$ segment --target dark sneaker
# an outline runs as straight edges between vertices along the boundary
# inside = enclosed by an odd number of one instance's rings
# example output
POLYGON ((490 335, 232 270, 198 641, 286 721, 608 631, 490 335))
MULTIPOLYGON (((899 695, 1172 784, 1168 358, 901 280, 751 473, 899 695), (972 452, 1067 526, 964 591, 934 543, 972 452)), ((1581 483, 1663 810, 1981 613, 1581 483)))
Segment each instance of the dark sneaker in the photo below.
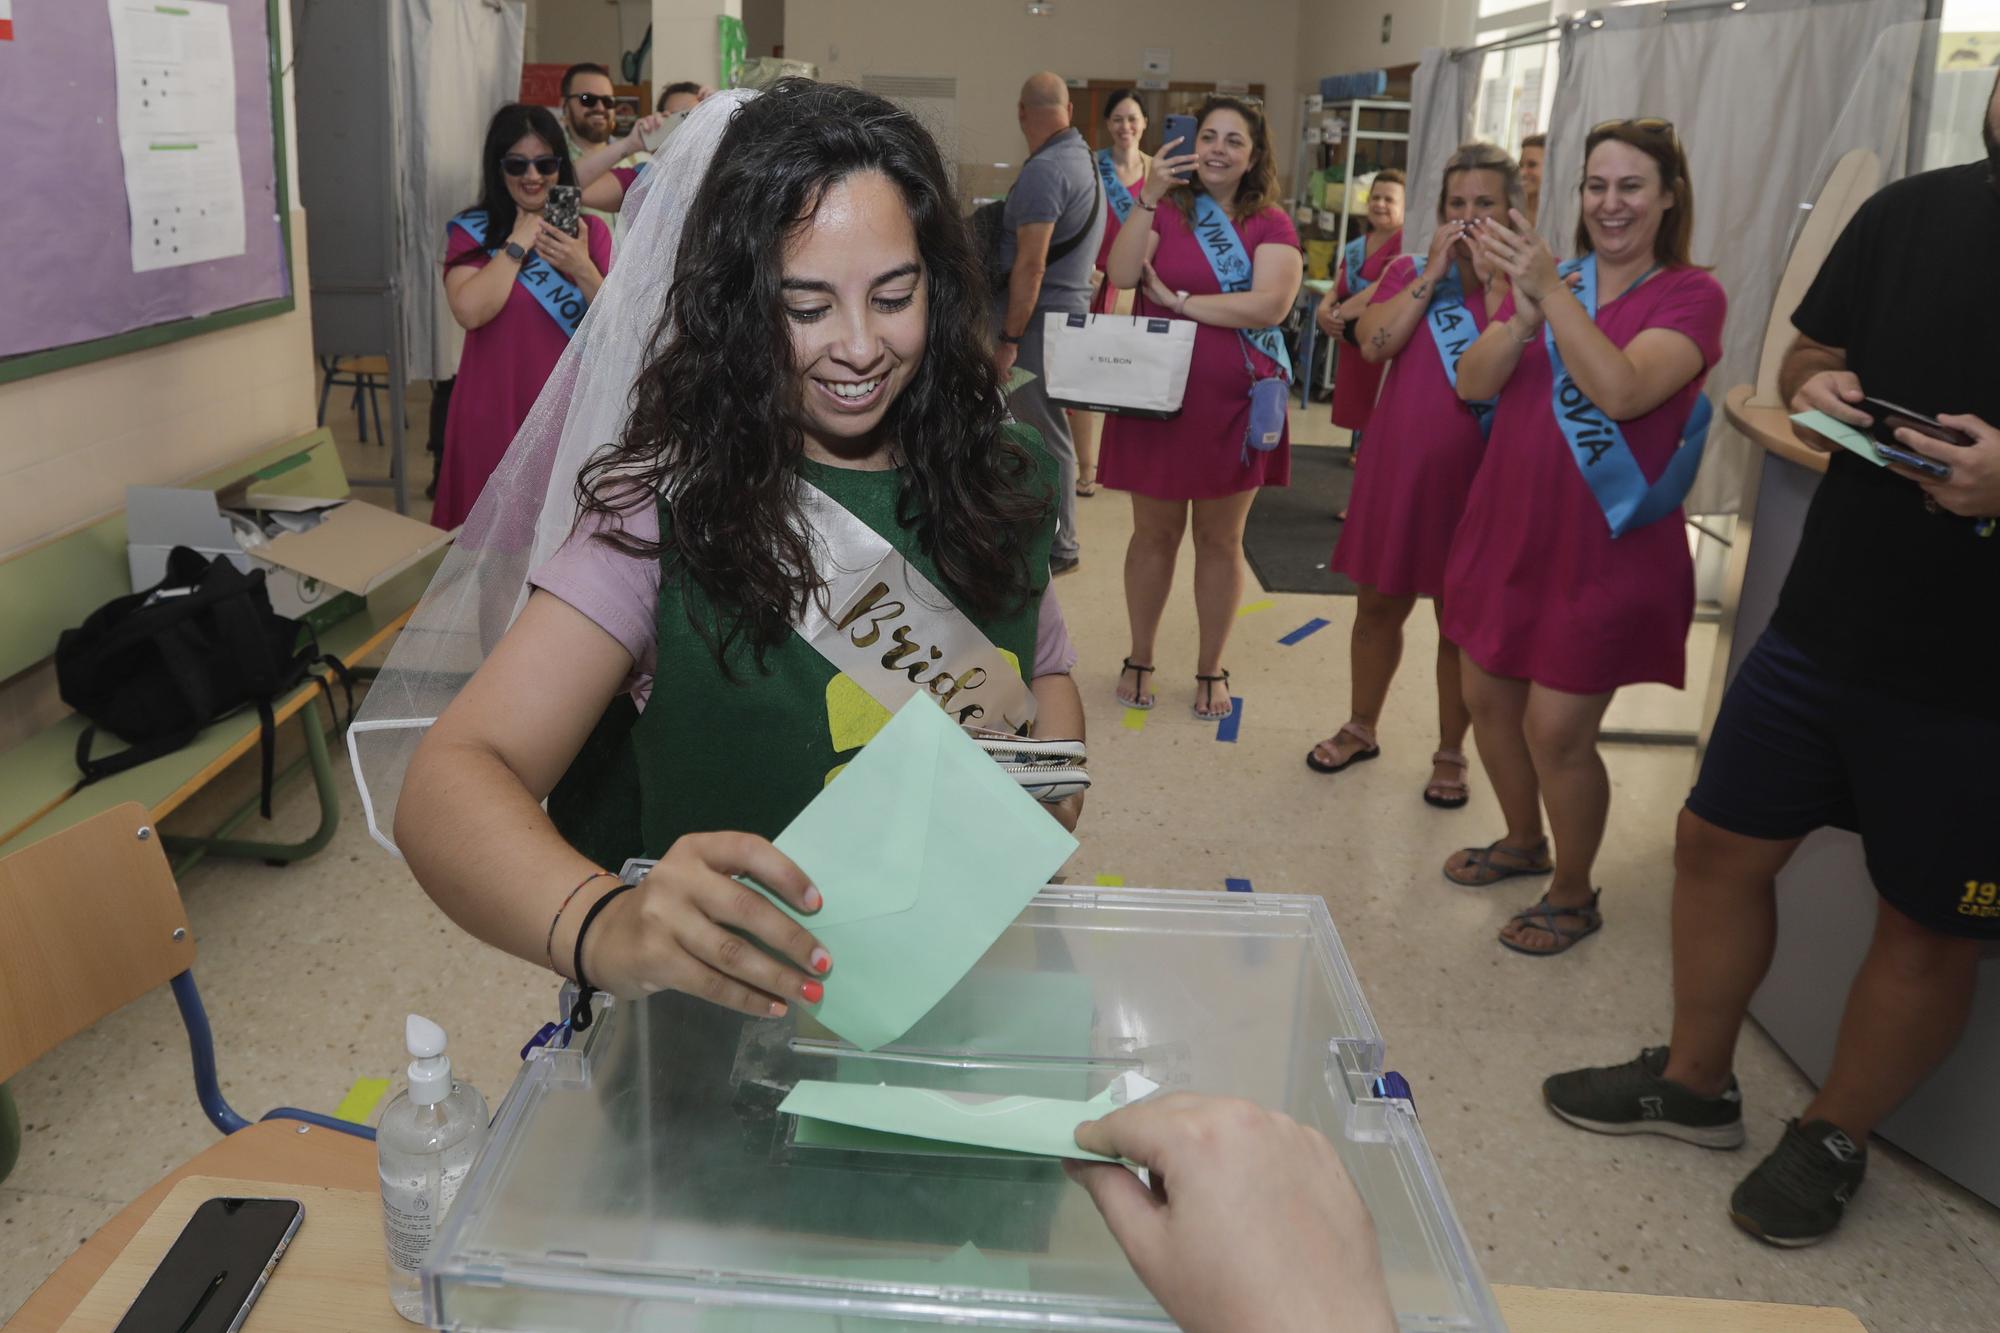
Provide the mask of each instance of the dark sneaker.
POLYGON ((1812 1244, 1834 1231, 1865 1175, 1868 1150, 1828 1121, 1802 1123, 1793 1119, 1776 1149, 1735 1188, 1729 1209, 1732 1220, 1746 1232, 1773 1245, 1796 1248, 1812 1244))
POLYGON ((1734 1149, 1744 1142, 1740 1092, 1733 1077, 1722 1096, 1706 1097, 1661 1076, 1668 1060, 1668 1047, 1645 1048, 1635 1060, 1616 1066, 1578 1069, 1549 1077, 1543 1084, 1544 1099, 1555 1114, 1578 1127, 1604 1134, 1658 1134, 1714 1149, 1734 1149))

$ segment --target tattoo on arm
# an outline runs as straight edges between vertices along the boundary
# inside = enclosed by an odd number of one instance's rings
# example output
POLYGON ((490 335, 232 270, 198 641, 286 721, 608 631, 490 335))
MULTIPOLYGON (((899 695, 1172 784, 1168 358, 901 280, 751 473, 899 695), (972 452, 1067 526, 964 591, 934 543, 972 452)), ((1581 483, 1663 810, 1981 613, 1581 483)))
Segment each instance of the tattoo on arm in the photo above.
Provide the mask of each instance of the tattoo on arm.
POLYGON ((1425 279, 1413 286, 1410 290, 1412 297, 1418 300, 1426 300, 1429 294, 1432 284, 1431 280, 1425 279))
POLYGON ((1374 349, 1379 350, 1385 347, 1390 340, 1390 335, 1387 327, 1377 329, 1370 339, 1370 346, 1374 349))

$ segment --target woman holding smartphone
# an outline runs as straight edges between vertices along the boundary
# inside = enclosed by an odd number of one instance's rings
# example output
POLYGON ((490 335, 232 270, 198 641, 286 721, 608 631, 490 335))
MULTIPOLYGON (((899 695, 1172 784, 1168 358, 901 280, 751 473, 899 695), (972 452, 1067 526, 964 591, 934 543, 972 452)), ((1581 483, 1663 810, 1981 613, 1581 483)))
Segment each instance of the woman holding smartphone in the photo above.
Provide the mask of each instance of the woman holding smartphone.
POLYGON ((1454 853, 1444 871, 1456 883, 1480 888, 1517 875, 1555 875, 1546 895, 1507 923, 1500 941, 1514 951, 1541 956, 1562 953, 1603 925, 1591 873, 1607 819, 1611 788, 1596 742, 1602 717, 1618 687, 1646 681, 1681 687, 1694 598, 1692 562, 1679 511, 1707 428, 1701 386, 1720 349, 1727 300, 1718 282, 1689 259, 1694 203, 1684 150, 1668 121, 1641 119, 1601 123, 1586 138, 1576 261, 1562 265, 1516 209, 1512 228, 1493 220, 1474 223, 1481 254, 1512 283, 1509 301, 1459 364, 1458 394, 1468 402, 1499 396, 1490 439, 1449 555, 1442 629, 1461 648, 1464 683, 1483 762, 1507 820, 1505 834, 1491 845, 1454 853), (1556 848, 1551 859, 1540 816, 1545 801, 1556 848))
MULTIPOLYGON (((1093 274, 1096 287, 1090 307, 1091 314, 1130 313, 1134 294, 1107 281, 1104 268, 1119 229, 1138 208, 1137 197, 1152 158, 1137 147, 1148 125, 1136 92, 1128 89, 1112 93, 1103 121, 1110 143, 1094 156, 1107 203, 1105 227, 1093 274)), ((1097 464, 1102 415, 1094 412, 1071 411, 1078 466, 1077 495, 1086 498, 1098 493, 1097 464)))
POLYGON ((1261 485, 1285 485, 1289 478, 1288 428, 1279 401, 1270 449, 1249 447, 1255 382, 1288 373, 1287 354, 1274 328, 1287 317, 1299 288, 1303 266, 1296 229, 1277 199, 1277 177, 1270 136, 1261 103, 1216 95, 1203 105, 1193 146, 1168 142, 1149 167, 1131 223, 1121 229, 1106 262, 1109 283, 1139 290, 1135 314, 1193 320, 1199 325, 1181 415, 1168 421, 1119 416, 1106 423, 1099 464, 1102 482, 1132 495, 1134 530, 1126 555, 1124 580, 1132 637, 1116 691, 1121 704, 1150 709, 1154 645, 1181 542, 1192 517, 1199 640, 1193 712, 1202 721, 1227 717, 1233 708, 1222 658, 1242 593, 1242 537, 1250 506, 1261 485))
POLYGON ((482 190, 478 205, 455 217, 447 227, 443 280, 451 313, 468 334, 450 403, 431 523, 451 530, 464 522, 575 331, 611 263, 611 235, 600 220, 585 216, 576 236, 546 222, 550 187, 576 184, 559 124, 545 108, 513 104, 501 108, 490 121, 482 154, 482 190))
MULTIPOLYGON (((1488 143, 1461 146, 1445 165, 1437 210, 1438 224, 1425 257, 1404 256, 1388 266, 1358 324, 1358 356, 1375 365, 1389 364, 1375 409, 1371 465, 1357 475, 1349 515, 1329 564, 1359 585, 1351 641, 1351 711, 1347 722, 1306 756, 1309 768, 1333 774, 1381 753, 1375 730, 1403 650, 1403 626, 1420 597, 1431 600, 1441 619, 1447 556, 1474 476, 1485 451, 1491 404, 1472 409, 1456 395, 1457 362, 1498 311, 1507 286, 1474 246, 1472 224, 1521 204, 1517 166, 1504 151, 1488 143)), ((1469 800, 1468 762, 1461 748, 1471 721, 1461 691, 1458 648, 1441 632, 1435 661, 1440 741, 1422 799, 1440 809, 1461 809, 1469 800)))

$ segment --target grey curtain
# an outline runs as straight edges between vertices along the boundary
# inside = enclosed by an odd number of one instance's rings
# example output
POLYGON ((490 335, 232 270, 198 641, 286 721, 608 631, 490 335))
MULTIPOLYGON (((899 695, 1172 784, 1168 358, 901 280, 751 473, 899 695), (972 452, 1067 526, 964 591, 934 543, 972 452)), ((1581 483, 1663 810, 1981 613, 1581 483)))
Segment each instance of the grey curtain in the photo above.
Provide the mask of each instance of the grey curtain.
POLYGON ((1424 254, 1436 225, 1434 191, 1444 164, 1471 135, 1482 58, 1473 55, 1455 59, 1451 51, 1433 48, 1425 51, 1413 79, 1406 218, 1404 230, 1404 250, 1424 254))
POLYGON ((1803 206, 1815 197, 1829 161, 1829 142, 1858 126, 1888 141, 1888 179, 1907 169, 1893 141, 1906 131, 1925 0, 1758 0, 1741 12, 1721 4, 1676 14, 1665 4, 1610 7, 1591 14, 1602 26, 1573 23, 1561 37, 1560 68, 1549 137, 1540 229, 1560 255, 1573 251, 1583 144, 1591 126, 1614 117, 1661 116, 1673 121, 1689 155, 1695 207, 1694 256, 1711 267, 1730 297, 1723 358, 1708 378, 1708 395, 1717 407, 1709 451, 1687 506, 1691 513, 1737 513, 1755 448, 1725 423, 1719 404, 1732 385, 1754 381, 1767 321, 1803 206), (1879 107, 1856 109, 1850 101, 1860 86, 1882 89, 1879 107))
POLYGON ((391 32, 393 124, 397 147, 399 223, 396 268, 409 379, 447 379, 456 373, 464 335, 449 313, 440 277, 446 225, 453 215, 473 205, 480 191, 479 162, 486 126, 495 110, 518 97, 524 50, 525 0, 395 0, 391 32))

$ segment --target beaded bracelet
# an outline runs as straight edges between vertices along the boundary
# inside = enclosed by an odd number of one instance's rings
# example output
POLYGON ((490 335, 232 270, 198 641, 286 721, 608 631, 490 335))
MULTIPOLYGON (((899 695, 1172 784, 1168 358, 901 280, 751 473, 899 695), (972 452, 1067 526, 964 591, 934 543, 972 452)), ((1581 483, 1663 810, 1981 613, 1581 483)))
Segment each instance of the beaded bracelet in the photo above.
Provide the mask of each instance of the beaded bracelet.
POLYGON ((552 918, 544 945, 550 970, 559 971, 553 956, 553 938, 561 917, 581 890, 596 879, 606 877, 617 878, 607 871, 598 870, 585 878, 570 891, 552 918))

